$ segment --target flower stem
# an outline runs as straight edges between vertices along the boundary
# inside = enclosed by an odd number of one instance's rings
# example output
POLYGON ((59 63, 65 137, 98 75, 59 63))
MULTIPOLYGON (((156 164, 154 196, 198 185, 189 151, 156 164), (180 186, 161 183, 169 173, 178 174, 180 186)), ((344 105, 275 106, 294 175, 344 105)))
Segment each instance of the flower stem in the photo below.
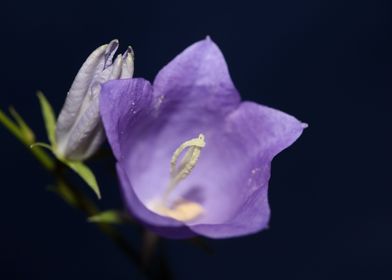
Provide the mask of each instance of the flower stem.
POLYGON ((56 165, 54 160, 40 147, 38 147, 30 148, 30 144, 28 147, 34 156, 41 164, 45 169, 49 171, 53 171, 54 170, 56 165))
MULTIPOLYGON (((16 123, 0 110, 0 123, 28 149, 41 165, 46 170, 53 175, 56 181, 56 187, 52 190, 59 196, 69 205, 83 212, 88 218, 101 212, 93 201, 82 191, 77 187, 70 183, 64 171, 66 167, 59 161, 52 157, 41 147, 37 145, 33 145, 35 142, 33 133, 16 112, 10 112, 19 119, 19 123, 16 123)), ((126 239, 115 226, 107 223, 95 223, 99 230, 116 244, 120 248, 130 261, 134 263, 140 272, 147 279, 152 279, 156 278, 144 262, 152 256, 147 256, 146 253, 140 254, 132 248, 126 239)), ((168 271, 166 266, 163 266, 161 273, 156 279, 169 279, 168 274, 163 272, 168 271)), ((149 249, 150 250, 156 245, 154 239, 149 249)))
MULTIPOLYGON (((0 123, 28 149, 45 170, 49 171, 55 178, 57 184, 54 190, 67 204, 80 210, 88 217, 98 214, 100 211, 93 201, 88 198, 80 189, 74 186, 69 182, 64 173, 64 166, 48 154, 45 150, 38 146, 31 147, 33 141, 24 136, 18 126, 7 116, 0 110, 0 123)), ((95 223, 101 232, 112 240, 136 266, 142 271, 142 262, 136 251, 131 248, 127 241, 115 227, 109 224, 99 223, 95 223)))
MULTIPOLYGON (((68 182, 64 175, 62 171, 57 169, 55 176, 57 180, 57 187, 55 191, 59 196, 71 206, 76 208, 80 210, 88 217, 94 216, 100 212, 100 211, 93 201, 86 196, 82 191, 68 182)), ((139 267, 141 266, 141 260, 138 255, 129 245, 127 241, 115 227, 109 224, 105 223, 95 223, 99 230, 112 240, 125 254, 127 257, 139 267)))

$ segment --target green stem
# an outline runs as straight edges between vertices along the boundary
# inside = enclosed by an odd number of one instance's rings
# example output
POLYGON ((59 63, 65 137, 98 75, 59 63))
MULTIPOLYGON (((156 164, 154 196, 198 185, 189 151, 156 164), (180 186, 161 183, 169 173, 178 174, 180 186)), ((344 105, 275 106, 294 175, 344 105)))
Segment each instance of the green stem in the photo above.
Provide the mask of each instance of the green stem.
POLYGON ((52 172, 53 171, 54 171, 56 165, 55 162, 42 148, 38 147, 31 148, 29 144, 28 147, 28 148, 36 159, 38 160, 45 169, 52 172))
MULTIPOLYGON (((32 135, 28 135, 27 138, 22 129, 0 110, 0 123, 26 147, 44 168, 48 171, 55 177, 57 184, 54 190, 67 204, 80 210, 88 217, 98 214, 100 211, 93 201, 86 196, 81 190, 70 183, 67 179, 64 172, 64 165, 52 157, 39 145, 32 146, 34 143, 34 135, 31 130, 27 127, 32 135)), ((123 252, 137 267, 144 276, 148 279, 153 277, 148 269, 143 264, 143 257, 138 254, 128 243, 128 242, 118 230, 112 225, 105 223, 95 223, 99 230, 116 244, 123 252)), ((20 120, 24 126, 24 121, 20 118, 20 120)), ((17 115, 16 110, 12 115, 17 115)), ((168 278, 165 272, 165 279, 168 278)), ((155 243, 151 245, 154 247, 155 243)), ((19 115, 15 116, 19 118, 19 115)), ((147 257, 143 255, 145 259, 147 257)))
MULTIPOLYGON (((57 182, 57 186, 56 193, 62 198, 71 206, 76 208, 80 210, 88 217, 94 216, 100 212, 100 211, 93 201, 88 198, 82 191, 68 182, 64 175, 62 171, 56 170, 55 175, 57 182)), ((127 241, 115 227, 109 224, 103 223, 95 223, 97 227, 117 245, 125 254, 125 255, 139 267, 141 267, 141 260, 138 255, 129 245, 127 241)))
MULTIPOLYGON (((88 198, 85 194, 76 187, 69 183, 63 171, 63 165, 52 157, 41 147, 37 145, 31 148, 32 141, 27 139, 22 133, 19 127, 0 110, 0 123, 26 147, 38 161, 44 169, 48 171, 56 178, 57 184, 55 191, 63 200, 71 206, 80 210, 88 217, 98 214, 100 211, 93 201, 88 198)), ((138 268, 142 269, 142 263, 141 259, 138 255, 129 245, 127 241, 115 227, 111 225, 102 223, 95 223, 101 232, 107 236, 121 249, 130 260, 136 264, 138 268)))

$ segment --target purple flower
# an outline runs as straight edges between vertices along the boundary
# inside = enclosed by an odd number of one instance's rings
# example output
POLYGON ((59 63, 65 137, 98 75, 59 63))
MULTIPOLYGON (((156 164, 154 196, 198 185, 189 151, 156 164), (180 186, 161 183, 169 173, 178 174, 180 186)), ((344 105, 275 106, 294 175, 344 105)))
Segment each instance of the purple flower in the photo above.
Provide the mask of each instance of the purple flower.
POLYGON ((232 82, 223 55, 215 44, 208 38, 189 47, 160 71, 152 85, 143 78, 111 81, 103 85, 100 110, 107 136, 117 160, 117 169, 126 206, 137 219, 160 235, 171 238, 183 238, 199 235, 215 238, 226 238, 254 233, 267 227, 270 215, 267 193, 271 161, 275 155, 290 145, 299 137, 306 125, 291 116, 277 110, 250 102, 241 102, 239 94, 232 82))
POLYGON ((101 84, 109 80, 132 77, 134 68, 133 61, 133 52, 130 46, 123 55, 118 55, 114 61, 112 60, 119 44, 117 40, 113 40, 108 44, 101 46, 91 53, 78 72, 69 91, 64 105, 57 121, 56 134, 56 143, 55 152, 61 157, 70 160, 84 160, 93 154, 99 147, 105 139, 104 131, 100 120, 99 111, 99 95, 101 88, 101 84))

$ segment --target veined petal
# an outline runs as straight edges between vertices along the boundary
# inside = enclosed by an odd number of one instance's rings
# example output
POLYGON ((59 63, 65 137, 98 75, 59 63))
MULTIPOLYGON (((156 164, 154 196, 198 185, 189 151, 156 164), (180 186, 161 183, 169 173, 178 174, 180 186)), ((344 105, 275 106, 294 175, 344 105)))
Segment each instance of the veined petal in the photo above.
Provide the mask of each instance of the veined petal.
POLYGON ((72 127, 80 116, 80 114, 82 107, 85 102, 86 95, 88 95, 90 86, 96 78, 96 76, 111 64, 111 59, 118 46, 118 40, 113 40, 108 44, 97 48, 87 59, 80 69, 73 83, 69 92, 68 92, 66 100, 57 122, 56 133, 56 138, 60 147, 63 143, 67 141, 68 134, 72 127))
POLYGON ((104 140, 105 136, 99 114, 99 96, 101 89, 101 85, 107 81, 117 79, 124 77, 130 77, 133 73, 133 54, 132 50, 129 46, 124 55, 118 55, 112 63, 113 56, 118 46, 118 41, 114 40, 108 44, 97 49, 87 60, 80 70, 68 95, 66 102, 58 120, 58 127, 56 131, 57 141, 57 152, 59 155, 72 160, 83 160, 92 155, 104 140), (74 107, 67 105, 74 104, 74 107), (83 92, 83 85, 85 87, 83 92))
POLYGON ((90 135, 88 143, 89 143, 88 148, 86 148, 83 152, 83 159, 89 158, 91 156, 95 153, 104 141, 106 137, 105 136, 105 132, 103 126, 101 122, 99 122, 94 132, 90 135))
POLYGON ((307 124, 301 122, 292 116, 279 110, 275 109, 252 102, 247 101, 241 103, 237 110, 233 111, 227 118, 227 129, 240 135, 241 135, 244 146, 249 148, 248 150, 249 156, 256 153, 261 154, 271 159, 280 152, 291 145, 302 133, 307 124))
POLYGON ((214 111, 218 108, 224 113, 232 110, 240 103, 240 97, 230 77, 228 68, 222 53, 216 44, 208 37, 207 38, 192 45, 186 49, 176 57, 158 73, 154 81, 154 95, 158 106, 163 110, 168 109, 172 110, 175 109, 178 114, 182 114, 187 111, 192 113, 195 109, 202 108, 205 112, 214 111))
MULTIPOLYGON (((224 133, 225 137, 229 138, 240 144, 231 146, 231 149, 238 149, 242 157, 237 159, 237 168, 240 180, 232 182, 238 186, 233 185, 233 189, 241 190, 236 196, 237 203, 230 203, 234 208, 231 216, 224 221, 214 224, 198 224, 190 227, 191 229, 199 234, 214 238, 224 238, 238 236, 253 233, 268 227, 270 215, 270 210, 268 202, 268 184, 270 176, 271 160, 280 152, 291 145, 301 134, 303 130, 307 125, 299 121, 295 118, 278 110, 274 109, 251 102, 243 102, 238 109, 232 112, 228 117, 225 123, 224 133)), ((221 194, 217 193, 215 195, 224 197, 231 188, 227 184, 224 189, 221 189, 221 194)))
POLYGON ((109 80, 118 79, 120 77, 122 69, 123 59, 121 55, 118 55, 113 63, 112 68, 112 69, 111 73, 109 77, 109 80))
POLYGON ((100 112, 107 136, 117 160, 121 160, 123 154, 121 139, 129 139, 128 146, 133 139, 128 134, 137 135, 141 126, 148 125, 153 108, 152 103, 152 87, 150 83, 143 79, 125 79, 121 80, 109 81, 102 86, 100 101, 100 112))
MULTIPOLYGON (((117 166, 117 171, 121 182, 122 192, 128 202, 133 201, 127 204, 134 216, 141 221, 146 223, 151 228, 158 232, 163 236, 169 236, 173 238, 183 238, 196 235, 188 229, 189 228, 182 223, 169 218, 163 217, 152 212, 144 206, 140 199, 134 191, 131 183, 125 171, 128 167, 127 158, 125 156, 130 147, 134 144, 143 145, 143 143, 133 143, 133 139, 139 142, 138 136, 147 132, 149 125, 154 119, 154 111, 151 85, 148 81, 141 79, 125 79, 123 80, 109 81, 103 85, 100 103, 100 111, 108 140, 118 161, 117 166)), ((140 163, 142 166, 145 159, 140 158, 140 163)), ((145 158, 148 159, 148 154, 145 158)))
POLYGON ((98 139, 93 142, 102 143, 104 139, 104 135, 98 131, 102 129, 100 124, 99 113, 99 101, 98 97, 93 99, 89 103, 89 105, 84 111, 67 136, 66 141, 62 142, 63 146, 58 146, 59 151, 63 154, 66 158, 74 160, 83 160, 87 157, 86 150, 88 150, 92 141, 96 135, 101 135, 102 139, 98 139))
POLYGON ((117 51, 119 45, 119 41, 117 39, 113 39, 108 45, 108 46, 105 51, 105 55, 104 70, 112 65, 112 60, 116 51, 117 51))
POLYGON ((131 78, 133 76, 134 70, 134 53, 132 48, 129 45, 126 51, 123 55, 122 69, 120 78, 123 79, 131 78))
POLYGON ((65 148, 65 156, 77 160, 84 160, 93 154, 103 142, 105 138, 103 127, 101 123, 99 112, 99 96, 102 84, 106 81, 119 78, 121 71, 122 56, 120 54, 113 63, 112 65, 107 68, 97 76, 95 81, 92 83, 89 96, 85 98, 85 102, 83 105, 83 112, 78 119, 69 132, 65 148))

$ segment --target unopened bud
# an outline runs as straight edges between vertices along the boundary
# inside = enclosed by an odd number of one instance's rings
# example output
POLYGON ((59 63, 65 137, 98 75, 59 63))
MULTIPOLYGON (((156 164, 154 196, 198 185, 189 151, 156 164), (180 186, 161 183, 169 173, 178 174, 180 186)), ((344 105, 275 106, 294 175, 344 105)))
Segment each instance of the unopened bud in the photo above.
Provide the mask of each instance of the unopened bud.
POLYGON ((129 47, 123 55, 118 55, 116 59, 112 61, 114 55, 118 47, 118 40, 112 40, 109 44, 103 45, 91 53, 78 72, 69 91, 64 105, 57 120, 56 135, 56 153, 66 159, 73 160, 83 160, 91 156, 99 147, 105 139, 105 134, 101 122, 99 112, 99 96, 102 84, 110 80, 126 78, 132 78, 134 69, 132 49, 129 47))

